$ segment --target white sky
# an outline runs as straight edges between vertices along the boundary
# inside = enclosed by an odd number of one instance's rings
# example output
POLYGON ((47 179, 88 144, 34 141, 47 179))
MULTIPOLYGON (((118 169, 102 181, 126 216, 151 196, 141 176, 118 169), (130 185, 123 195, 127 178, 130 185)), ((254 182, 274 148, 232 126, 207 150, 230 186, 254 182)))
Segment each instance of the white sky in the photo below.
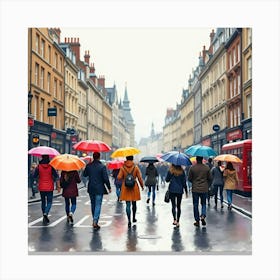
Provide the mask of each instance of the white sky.
POLYGON ((80 49, 80 59, 84 60, 85 49, 90 51, 90 62, 94 62, 97 76, 104 75, 106 80, 105 87, 112 87, 115 81, 119 96, 123 99, 124 93, 125 83, 127 83, 127 90, 132 114, 136 126, 135 129, 136 141, 139 142, 140 138, 149 136, 151 131, 151 123, 154 122, 156 132, 161 132, 163 126, 167 107, 176 108, 176 103, 180 103, 183 88, 187 88, 188 79, 193 69, 197 68, 199 54, 202 50, 204 44, 208 49, 210 42, 209 36, 212 29, 216 30, 216 28, 111 28, 65 28, 61 27, 61 42, 64 42, 65 38, 79 38, 81 46, 80 49))

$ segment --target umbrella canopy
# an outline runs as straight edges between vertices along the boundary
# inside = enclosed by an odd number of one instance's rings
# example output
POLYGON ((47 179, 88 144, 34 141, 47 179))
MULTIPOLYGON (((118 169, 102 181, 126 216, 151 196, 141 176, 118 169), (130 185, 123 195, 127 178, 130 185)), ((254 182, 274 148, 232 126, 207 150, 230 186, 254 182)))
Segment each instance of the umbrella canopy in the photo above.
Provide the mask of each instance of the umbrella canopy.
POLYGON ((185 150, 185 154, 192 156, 197 156, 206 157, 217 156, 217 154, 212 148, 208 146, 198 145, 193 145, 185 150))
POLYGON ((187 166, 192 165, 192 163, 187 155, 183 153, 181 153, 177 151, 172 151, 167 153, 166 153, 161 156, 161 158, 165 161, 169 162, 175 165, 183 165, 187 166))
POLYGON ((107 165, 107 168, 110 169, 118 169, 122 167, 124 163, 124 160, 111 160, 113 161, 109 161, 107 165))
POLYGON ((87 152, 107 152, 111 150, 110 146, 108 145, 104 142, 97 140, 81 140, 72 147, 76 150, 87 152))
POLYGON ((142 152, 138 149, 133 147, 124 147, 120 148, 116 150, 112 153, 111 157, 114 158, 124 157, 131 156, 141 153, 142 152))
POLYGON ((81 160, 89 162, 92 161, 92 156, 88 155, 87 156, 81 157, 80 158, 81 160))
POLYGON ((39 157, 43 155, 49 155, 49 157, 54 157, 58 155, 60 155, 60 153, 55 149, 51 147, 45 146, 39 146, 34 148, 33 148, 28 151, 28 154, 35 156, 37 156, 39 157))
POLYGON ((141 158, 140 162, 152 163, 159 162, 159 161, 156 157, 152 156, 146 156, 142 158, 141 158))
POLYGON ((231 154, 222 154, 217 156, 213 159, 216 161, 234 162, 235 163, 242 163, 242 160, 236 156, 231 154))
POLYGON ((85 162, 78 157, 79 156, 68 154, 63 154, 55 157, 51 160, 49 164, 58 170, 67 171, 79 170, 83 168, 85 166, 85 162))

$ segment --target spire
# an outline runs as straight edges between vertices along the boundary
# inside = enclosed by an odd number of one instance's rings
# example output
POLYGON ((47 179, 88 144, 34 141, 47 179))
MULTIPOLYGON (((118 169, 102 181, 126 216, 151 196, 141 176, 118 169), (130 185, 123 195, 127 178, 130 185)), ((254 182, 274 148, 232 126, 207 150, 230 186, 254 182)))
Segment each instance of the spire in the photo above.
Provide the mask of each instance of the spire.
POLYGON ((152 139, 155 135, 154 124, 152 121, 151 134, 152 139))
POLYGON ((125 84, 125 91, 124 98, 122 103, 123 107, 121 108, 123 108, 124 116, 127 122, 132 123, 134 122, 130 111, 131 111, 129 104, 130 102, 128 98, 127 89, 127 84, 125 84))

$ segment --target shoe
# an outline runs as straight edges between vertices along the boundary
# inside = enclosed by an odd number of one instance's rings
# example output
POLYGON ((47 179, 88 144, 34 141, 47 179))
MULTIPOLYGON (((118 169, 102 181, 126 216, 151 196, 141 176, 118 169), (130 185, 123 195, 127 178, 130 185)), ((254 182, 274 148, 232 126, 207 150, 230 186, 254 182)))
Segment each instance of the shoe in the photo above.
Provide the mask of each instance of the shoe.
POLYGON ((73 221, 73 214, 70 212, 68 217, 69 219, 70 224, 71 224, 75 223, 73 221))
POLYGON ((149 197, 146 202, 149 203, 150 199, 149 197))
POLYGON ((47 224, 48 223, 50 222, 47 214, 44 214, 43 217, 43 223, 47 224))
POLYGON ((134 218, 133 221, 133 223, 136 223, 137 221, 138 220, 134 218))
POLYGON ((174 220, 173 223, 173 225, 177 225, 177 220, 174 220))
POLYGON ((202 218, 201 216, 201 222, 203 226, 206 226, 206 223, 204 215, 202 218))
POLYGON ((223 204, 222 206, 221 204, 221 208, 224 208, 223 204))
POLYGON ((155 206, 155 202, 153 202, 152 205, 155 206))
POLYGON ((179 222, 177 222, 176 227, 177 228, 181 227, 180 226, 179 222))
POLYGON ((94 230, 99 230, 100 228, 100 226, 98 224, 94 223, 93 226, 94 230))
POLYGON ((131 222, 128 222, 128 228, 131 228, 131 222))
POLYGON ((228 210, 232 210, 232 206, 231 203, 228 207, 228 210))
POLYGON ((194 226, 199 227, 200 226, 199 221, 196 221, 194 224, 194 226))

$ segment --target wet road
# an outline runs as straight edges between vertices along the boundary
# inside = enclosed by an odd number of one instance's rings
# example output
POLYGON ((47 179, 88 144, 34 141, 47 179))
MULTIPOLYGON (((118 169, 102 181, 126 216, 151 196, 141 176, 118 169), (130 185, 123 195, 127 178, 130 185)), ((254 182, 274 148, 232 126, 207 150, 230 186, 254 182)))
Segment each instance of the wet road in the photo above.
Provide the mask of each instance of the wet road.
POLYGON ((198 228, 193 226, 192 196, 182 199, 182 212, 180 222, 180 228, 174 228, 172 224, 171 204, 163 202, 165 189, 162 185, 157 193, 155 206, 146 203, 146 190, 141 192, 142 200, 137 202, 137 223, 133 224, 132 228, 128 229, 125 211, 125 202, 117 203, 114 188, 111 194, 104 196, 100 220, 101 230, 93 231, 89 197, 85 188, 80 189, 77 204, 77 209, 74 215, 74 226, 67 224, 64 208, 64 200, 61 196, 54 199, 52 208, 50 212, 50 223, 46 226, 42 224, 40 202, 28 204, 28 242, 29 254, 55 254, 59 253, 88 254, 115 254, 126 253, 151 254, 252 254, 252 219, 235 210, 228 211, 226 204, 223 209, 210 206, 207 210, 207 226, 198 228))

